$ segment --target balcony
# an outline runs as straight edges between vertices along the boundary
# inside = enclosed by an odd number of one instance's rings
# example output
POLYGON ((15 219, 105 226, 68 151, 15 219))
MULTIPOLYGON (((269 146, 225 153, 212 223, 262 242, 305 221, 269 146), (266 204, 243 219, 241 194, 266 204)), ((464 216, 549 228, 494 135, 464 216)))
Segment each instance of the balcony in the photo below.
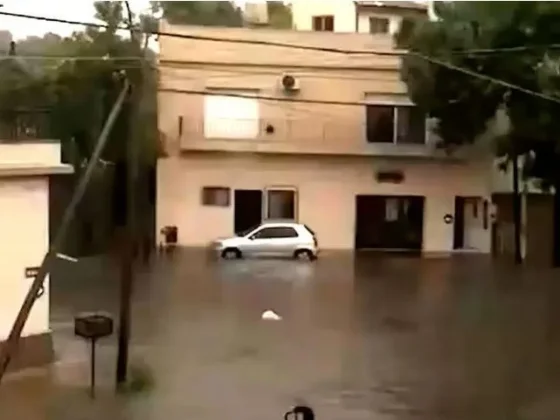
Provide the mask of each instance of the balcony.
POLYGON ((32 109, 30 110, 0 110, 0 143, 23 142, 32 140, 49 139, 50 137, 49 113, 47 111, 32 109))
POLYGON ((387 142, 369 142, 366 124, 358 120, 354 123, 333 121, 337 116, 333 116, 332 120, 313 118, 262 120, 238 120, 226 119, 222 122, 213 121, 213 128, 206 127, 201 119, 186 119, 181 122, 181 135, 172 136, 168 134, 168 138, 179 137, 180 147, 183 152, 234 152, 280 154, 328 155, 337 156, 368 156, 402 158, 449 159, 445 152, 436 148, 433 136, 427 135, 426 143, 414 143, 405 141, 387 142))

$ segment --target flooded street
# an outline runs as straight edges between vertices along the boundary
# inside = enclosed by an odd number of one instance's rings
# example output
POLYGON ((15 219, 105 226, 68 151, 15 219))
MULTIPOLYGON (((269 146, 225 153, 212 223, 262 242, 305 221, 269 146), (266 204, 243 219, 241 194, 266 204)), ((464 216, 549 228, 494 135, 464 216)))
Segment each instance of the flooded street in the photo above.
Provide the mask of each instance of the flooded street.
POLYGON ((218 262, 196 251, 180 252, 170 262, 162 261, 140 276, 135 291, 132 360, 148 365, 153 375, 154 389, 129 400, 110 397, 115 365, 115 338, 101 342, 99 352, 100 397, 94 404, 87 401, 88 347, 73 336, 73 316, 80 311, 105 310, 116 315, 118 288, 115 271, 94 261, 81 263, 79 267, 61 263, 59 270, 71 268, 74 275, 54 273, 52 283, 52 324, 59 363, 51 371, 12 378, 0 393, 0 410, 39 419, 236 419, 280 419, 293 404, 305 402, 315 409, 319 420, 403 419, 449 420, 554 419, 560 409, 560 283, 553 272, 493 267, 486 258, 468 257, 445 260, 421 260, 413 257, 328 255, 314 263, 274 260, 218 262), (260 314, 271 309, 282 317, 282 321, 263 321, 260 314))

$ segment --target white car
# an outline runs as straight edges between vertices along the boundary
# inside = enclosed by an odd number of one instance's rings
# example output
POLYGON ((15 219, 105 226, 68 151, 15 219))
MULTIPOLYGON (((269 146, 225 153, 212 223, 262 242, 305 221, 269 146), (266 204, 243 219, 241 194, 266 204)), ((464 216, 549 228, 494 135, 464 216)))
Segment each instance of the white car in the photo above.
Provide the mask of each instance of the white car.
POLYGON ((243 257, 262 256, 287 256, 303 260, 313 260, 317 258, 318 254, 318 243, 314 233, 307 225, 291 222, 267 221, 256 227, 234 237, 217 240, 213 243, 213 247, 223 259, 238 259, 243 257))

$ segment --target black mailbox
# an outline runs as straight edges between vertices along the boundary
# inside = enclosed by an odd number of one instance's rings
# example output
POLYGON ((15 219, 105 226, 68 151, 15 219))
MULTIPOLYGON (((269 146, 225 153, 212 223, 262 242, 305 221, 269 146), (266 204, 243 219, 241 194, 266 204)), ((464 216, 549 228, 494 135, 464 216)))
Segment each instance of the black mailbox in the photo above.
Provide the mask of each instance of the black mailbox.
POLYGON ((109 315, 98 313, 92 313, 88 314, 82 314, 75 317, 75 334, 80 337, 90 340, 95 340, 109 336, 113 333, 113 320, 109 315))
POLYGON ((83 338, 89 341, 91 346, 91 371, 90 394, 93 399, 95 396, 95 370, 96 357, 95 353, 97 340, 109 336, 113 333, 113 320, 110 315, 101 313, 89 313, 85 314, 82 314, 75 317, 75 335, 83 338))

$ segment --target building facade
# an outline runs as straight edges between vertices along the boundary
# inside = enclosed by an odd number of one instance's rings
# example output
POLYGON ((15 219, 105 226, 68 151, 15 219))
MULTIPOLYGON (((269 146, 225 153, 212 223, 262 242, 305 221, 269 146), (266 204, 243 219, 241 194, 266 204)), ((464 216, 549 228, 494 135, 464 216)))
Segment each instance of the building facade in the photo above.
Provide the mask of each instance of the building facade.
POLYGON ((404 18, 425 15, 428 11, 428 3, 408 1, 364 1, 342 0, 296 0, 291 2, 293 21, 293 29, 300 31, 320 31, 346 33, 364 33, 378 35, 388 34, 393 35, 398 31, 404 18))
POLYGON ((437 148, 424 116, 409 100, 399 74, 400 58, 394 49, 391 34, 334 33, 309 31, 282 31, 262 29, 182 27, 163 22, 161 30, 214 40, 160 38, 159 128, 168 155, 158 161, 156 227, 177 226, 179 243, 186 246, 205 246, 214 239, 240 232, 267 218, 296 219, 315 229, 322 249, 360 249, 415 250, 430 255, 447 255, 456 250, 490 253, 491 247, 490 205, 492 162, 488 159, 469 159, 467 154, 447 155, 437 148), (273 43, 312 47, 376 51, 382 54, 343 54, 310 49, 286 48, 273 43), (217 39, 245 41, 217 43, 217 39))
MULTIPOLYGON (((0 303, 0 346, 7 337, 31 284, 36 268, 40 265, 49 247, 49 176, 72 173, 73 167, 61 163, 60 143, 51 142, 31 141, 12 143, 4 143, 0 141, 0 206, 1 210, 0 225, 0 265, 2 269, 0 303)), ((53 351, 49 321, 49 290, 48 279, 45 283, 44 292, 35 302, 24 329, 16 357, 12 361, 11 368, 17 368, 40 365, 50 362, 53 356, 53 351)))

